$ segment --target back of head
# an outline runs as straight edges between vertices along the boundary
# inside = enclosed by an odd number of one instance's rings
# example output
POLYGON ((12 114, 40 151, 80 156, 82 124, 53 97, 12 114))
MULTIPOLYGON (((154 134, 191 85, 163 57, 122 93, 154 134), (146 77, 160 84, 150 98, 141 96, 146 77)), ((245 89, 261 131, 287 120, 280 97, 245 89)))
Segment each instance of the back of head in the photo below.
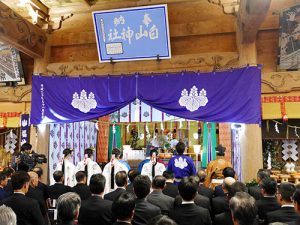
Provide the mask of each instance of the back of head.
POLYGON ((68 148, 67 148, 63 150, 63 154, 65 158, 66 157, 71 154, 72 154, 73 150, 68 148))
POLYGON ((277 190, 277 182, 273 179, 269 178, 265 178, 261 181, 260 186, 264 191, 265 194, 269 196, 274 196, 276 194, 277 190))
POLYGON ((3 225, 15 225, 17 224, 17 220, 16 215, 12 209, 11 208, 4 205, 3 205, 1 206, 0 207, 0 224, 3 225))
POLYGON ((101 174, 94 174, 90 179, 90 185, 89 183, 90 190, 92 194, 96 194, 98 195, 104 192, 105 185, 106 181, 104 176, 101 174))
POLYGON ((186 145, 185 147, 185 144, 182 142, 178 142, 176 146, 175 147, 176 150, 179 155, 182 155, 184 153, 186 145))
POLYGON ((196 195, 198 186, 198 184, 194 178, 192 177, 186 177, 182 179, 178 187, 179 193, 183 200, 188 201, 189 201, 193 200, 196 195))
POLYGON ((197 172, 197 176, 199 177, 199 182, 203 183, 205 180, 206 176, 206 172, 204 170, 200 170, 197 172))
POLYGON ((13 190, 18 190, 22 188, 26 183, 29 183, 30 179, 29 174, 28 176, 27 172, 22 171, 19 171, 15 172, 12 176, 11 181, 13 190))
POLYGON ((279 187, 279 192, 281 196, 282 199, 289 202, 292 202, 292 198, 296 189, 294 185, 294 184, 287 182, 283 182, 285 183, 281 183, 279 187))
POLYGON ((140 175, 140 172, 139 171, 135 169, 131 169, 130 171, 129 169, 128 176, 129 180, 132 184, 133 182, 136 177, 136 176, 140 175))
POLYGON ((7 176, 5 172, 1 171, 0 174, 0 182, 6 180, 7 178, 7 176))
POLYGON ((135 199, 134 195, 130 193, 125 192, 121 194, 113 201, 112 207, 112 211, 115 217, 120 220, 125 220, 129 219, 133 216, 133 212, 135 207, 135 199))
POLYGON ((229 203, 229 207, 231 211, 232 215, 234 221, 238 221, 238 225, 252 225, 254 222, 256 217, 257 211, 257 209, 255 203, 255 199, 247 193, 245 192, 237 192, 234 197, 231 198, 229 203))
POLYGON ((217 156, 225 156, 225 154, 226 148, 224 147, 220 144, 221 145, 219 145, 215 148, 217 153, 217 156))
POLYGON ((142 175, 138 175, 135 179, 133 183, 134 192, 136 196, 140 199, 145 198, 150 192, 151 182, 148 176, 142 175))
POLYGON ((300 190, 297 189, 294 194, 293 199, 298 205, 298 209, 300 205, 300 190))
POLYGON ((3 170, 4 174, 5 172, 7 177, 11 177, 14 172, 15 172, 13 168, 9 167, 5 167, 3 170))
POLYGON ((227 190, 228 192, 232 184, 236 182, 236 180, 234 178, 230 177, 226 177, 223 181, 223 185, 222 183, 223 188, 227 190))
POLYGON ((56 171, 53 173, 53 177, 56 183, 57 182, 61 182, 63 177, 64 177, 64 175, 62 171, 56 171))
POLYGON ((116 185, 119 187, 124 187, 127 183, 127 175, 126 171, 120 171, 116 173, 115 178, 116 185))
POLYGON ((115 159, 116 157, 117 159, 121 156, 121 152, 118 148, 114 148, 112 151, 112 155, 115 155, 115 159))
POLYGON ((90 158, 92 155, 93 157, 93 152, 94 152, 92 148, 88 148, 84 150, 84 154, 88 156, 90 158))
POLYGON ((167 180, 174 179, 174 173, 172 171, 168 170, 167 170, 163 172, 163 175, 167 180))
POLYGON ((224 177, 224 178, 229 177, 230 177, 234 178, 235 176, 235 172, 233 168, 231 167, 228 167, 224 168, 222 173, 224 177))
POLYGON ((73 221, 77 218, 81 204, 81 200, 79 195, 75 193, 71 192, 67 192, 59 197, 57 201, 57 210, 58 218, 61 222, 68 223, 73 221))
POLYGON ((177 225, 177 223, 167 216, 165 215, 159 215, 155 217, 148 222, 147 225, 177 225))
POLYGON ((38 181, 38 174, 32 171, 30 171, 31 172, 28 172, 29 177, 30 175, 30 181, 31 183, 36 185, 37 187, 38 181))
POLYGON ((43 174, 43 169, 40 167, 35 167, 31 170, 38 174, 38 176, 40 179, 43 174))
POLYGON ((77 183, 78 182, 79 184, 79 182, 83 182, 86 177, 86 175, 84 171, 78 171, 75 175, 77 183))
POLYGON ((231 198, 238 192, 247 192, 247 188, 245 184, 241 182, 237 181, 233 183, 230 187, 228 191, 229 191, 228 194, 229 198, 231 198))
POLYGON ((152 181, 152 188, 157 189, 163 189, 165 186, 166 182, 166 178, 160 175, 157 175, 157 177, 156 175, 152 181))
POLYGON ((24 143, 23 145, 22 143, 21 150, 22 151, 31 150, 32 149, 32 145, 29 143, 24 143))
POLYGON ((259 169, 257 173, 257 178, 258 182, 259 182, 264 179, 266 178, 270 178, 270 172, 268 170, 264 169, 259 169))

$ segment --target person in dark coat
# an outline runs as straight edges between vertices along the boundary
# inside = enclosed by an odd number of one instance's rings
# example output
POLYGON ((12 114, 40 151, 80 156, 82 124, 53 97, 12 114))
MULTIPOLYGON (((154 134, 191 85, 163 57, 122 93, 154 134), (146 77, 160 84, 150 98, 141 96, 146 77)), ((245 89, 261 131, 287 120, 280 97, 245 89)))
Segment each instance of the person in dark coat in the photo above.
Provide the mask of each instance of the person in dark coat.
POLYGON ((298 215, 299 216, 297 220, 292 222, 288 222, 288 225, 299 225, 300 223, 300 190, 298 189, 297 189, 294 194, 293 198, 296 212, 298 215))
POLYGON ((132 170, 129 170, 128 174, 129 182, 131 182, 127 185, 126 190, 128 192, 134 194, 133 188, 133 184, 134 180, 136 177, 136 176, 140 175, 140 172, 139 171, 135 169, 130 169, 132 170))
MULTIPOLYGON (((222 172, 222 174, 224 178, 224 179, 228 177, 235 178, 235 172, 233 168, 231 167, 225 167, 222 172)), ((214 195, 215 197, 222 196, 226 196, 227 193, 223 191, 225 190, 223 189, 222 185, 223 184, 216 186, 214 190, 214 195)))
POLYGON ((6 187, 4 189, 8 194, 9 196, 13 195, 14 192, 12 186, 11 181, 11 177, 15 171, 14 170, 13 168, 9 167, 5 167, 3 170, 3 171, 6 175, 8 179, 8 181, 6 187))
POLYGON ((81 200, 79 195, 75 193, 71 192, 70 192, 63 194, 58 198, 57 203, 57 209, 58 221, 59 221, 58 225, 74 225, 79 213, 81 204, 81 200))
POLYGON ((70 192, 72 191, 71 187, 64 185, 64 176, 62 171, 56 171, 53 173, 53 177, 56 183, 55 184, 48 187, 48 192, 50 200, 51 199, 58 199, 60 195, 64 194, 65 193, 70 192))
POLYGON ((36 167, 38 166, 34 167, 32 171, 38 174, 38 179, 39 179, 37 188, 41 190, 43 193, 43 194, 45 201, 49 198, 48 191, 48 187, 44 182, 43 184, 42 179, 43 171, 41 167, 36 167))
POLYGON ((199 179, 198 193, 203 196, 205 196, 209 198, 211 200, 213 198, 214 194, 213 190, 209 188, 208 188, 204 185, 205 177, 206 179, 206 174, 204 170, 199 170, 197 173, 197 175, 199 179))
POLYGON ((164 170, 163 175, 166 179, 166 185, 163 191, 162 190, 163 194, 164 194, 169 196, 173 198, 175 198, 178 194, 179 196, 178 187, 178 186, 174 184, 174 173, 171 171, 165 171, 164 170))
POLYGON ((11 208, 15 213, 17 217, 17 225, 44 225, 44 220, 39 207, 38 202, 34 199, 29 198, 24 195, 28 192, 30 177, 26 172, 22 171, 18 171, 12 175, 11 181, 13 190, 14 190, 14 194, 1 202, 3 204, 11 208))
POLYGON ((259 171, 257 173, 257 182, 258 184, 254 186, 249 187, 248 191, 250 195, 254 197, 257 201, 258 200, 263 197, 261 190, 261 189, 260 185, 262 180, 266 178, 270 178, 270 174, 268 170, 264 169, 259 169, 259 171))
POLYGON ((117 187, 117 189, 111 192, 104 195, 104 199, 112 201, 114 201, 121 193, 126 192, 127 180, 127 175, 125 171, 118 171, 115 176, 115 180, 117 187))
POLYGON ((87 179, 86 175, 84 171, 78 171, 75 175, 77 183, 72 189, 73 192, 77 193, 80 197, 82 201, 88 199, 91 195, 91 193, 89 187, 86 185, 87 179))
POLYGON ((123 192, 114 199, 112 206, 112 210, 114 217, 118 220, 112 225, 131 225, 131 222, 133 218, 135 206, 135 197, 133 194, 125 192, 123 192))
POLYGON ((92 196, 86 200, 82 201, 82 203, 78 219, 78 223, 82 225, 99 225, 97 224, 106 225, 111 225, 115 220, 112 215, 112 202, 108 200, 103 199, 103 195, 106 181, 104 176, 101 174, 93 174, 90 180, 90 185, 89 185, 92 196))
POLYGON ((5 190, 6 185, 7 187, 8 179, 5 172, 0 172, 0 201, 4 200, 5 198, 9 197, 9 195, 5 190))

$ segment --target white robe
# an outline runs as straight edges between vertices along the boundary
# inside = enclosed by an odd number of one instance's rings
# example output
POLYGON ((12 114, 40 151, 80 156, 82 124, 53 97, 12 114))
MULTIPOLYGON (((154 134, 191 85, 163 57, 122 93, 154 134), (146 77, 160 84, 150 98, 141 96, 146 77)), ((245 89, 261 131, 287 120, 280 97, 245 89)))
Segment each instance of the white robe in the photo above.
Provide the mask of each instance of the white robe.
MULTIPOLYGON (((104 194, 106 194, 116 189, 117 187, 116 182, 114 185, 114 189, 111 189, 111 173, 112 163, 110 162, 107 164, 106 164, 103 170, 103 173, 102 173, 106 179, 105 190, 104 189, 104 194)), ((122 171, 126 171, 124 172, 128 173, 128 168, 123 164, 117 160, 114 163, 114 174, 115 176, 117 172, 122 171)))
MULTIPOLYGON (((64 184, 71 187, 75 186, 77 182, 76 181, 75 175, 76 171, 76 168, 73 163, 68 160, 64 160, 65 171, 64 172, 64 184)), ((60 162, 59 162, 55 170, 56 171, 62 171, 62 167, 63 161, 62 161, 60 162)), ((50 181, 51 185, 55 183, 53 176, 53 174, 50 181)))
POLYGON ((103 173, 99 165, 95 162, 89 158, 86 159, 79 162, 78 163, 76 167, 76 172, 81 171, 85 171, 85 166, 87 165, 88 176, 87 179, 87 185, 89 185, 91 176, 95 174, 103 173))
MULTIPOLYGON (((150 179, 152 182, 152 165, 153 165, 151 161, 146 163, 145 163, 142 168, 141 175, 147 175, 150 179)), ((160 175, 162 175, 165 170, 165 168, 164 164, 163 164, 159 162, 157 162, 157 164, 155 166, 155 176, 160 175)))

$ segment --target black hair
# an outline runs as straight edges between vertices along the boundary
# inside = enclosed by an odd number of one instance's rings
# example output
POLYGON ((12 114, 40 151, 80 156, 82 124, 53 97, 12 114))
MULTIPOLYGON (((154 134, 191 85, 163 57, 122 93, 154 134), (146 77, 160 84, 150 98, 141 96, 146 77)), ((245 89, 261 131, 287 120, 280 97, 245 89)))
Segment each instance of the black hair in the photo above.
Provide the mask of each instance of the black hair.
POLYGON ((22 151, 31 150, 32 149, 32 145, 29 143, 24 143, 23 145, 22 143, 21 150, 22 151))
POLYGON ((294 194, 293 196, 293 200, 299 205, 300 205, 300 190, 297 189, 294 194))
POLYGON ((231 198, 238 192, 248 192, 246 185, 244 183, 237 181, 233 183, 229 188, 228 193, 228 197, 231 198))
POLYGON ((151 158, 152 154, 156 153, 156 157, 158 155, 158 151, 156 149, 152 149, 151 151, 150 149, 150 156, 151 158))
POLYGON ((148 225, 177 225, 177 223, 173 220, 172 219, 165 215, 160 215, 156 216, 150 220, 147 224, 148 225))
POLYGON ((112 210, 114 217, 115 217, 120 220, 124 220, 128 219, 132 217, 135 206, 135 199, 134 195, 130 193, 125 192, 121 194, 113 201, 112 206, 112 210))
POLYGON ((265 178, 270 178, 270 172, 268 170, 264 169, 259 169, 257 173, 257 177, 261 180, 263 180, 265 178))
POLYGON ((138 175, 134 180, 133 184, 134 190, 135 195, 139 198, 141 199, 146 197, 150 192, 151 184, 150 178, 148 176, 142 175, 138 175))
POLYGON ((188 201, 189 201, 193 200, 197 193, 198 185, 197 181, 193 178, 195 177, 184 177, 180 182, 178 187, 179 193, 183 200, 188 201))
POLYGON ((265 178, 261 181, 260 186, 264 191, 266 194, 272 196, 276 194, 277 190, 277 182, 273 179, 269 178, 265 178))
POLYGON ((3 172, 5 172, 7 177, 11 177, 11 175, 15 172, 13 168, 9 167, 5 167, 3 170, 3 172))
POLYGON ((41 177, 43 174, 43 169, 40 167, 35 167, 31 170, 37 173, 39 178, 41 178, 41 177))
POLYGON ((292 201, 292 197, 293 197, 295 190, 296 192, 296 186, 295 188, 294 184, 287 182, 283 182, 285 183, 281 183, 279 187, 279 193, 280 193, 283 200, 290 202, 292 201))
POLYGON ((122 187, 126 185, 127 181, 127 176, 126 171, 120 171, 116 173, 115 178, 116 185, 119 187, 122 187))
POLYGON ((224 178, 229 177, 230 177, 234 178, 235 176, 235 172, 233 168, 231 167, 225 167, 223 170, 222 175, 223 173, 224 178))
POLYGON ((6 179, 7 177, 6 173, 2 171, 0 173, 0 182, 6 179))
POLYGON ((90 181, 90 185, 89 183, 90 190, 92 194, 98 194, 98 195, 104 192, 106 180, 104 176, 101 174, 95 174, 91 176, 90 181))
POLYGON ((140 172, 139 171, 135 169, 131 169, 130 171, 129 169, 128 176, 129 180, 132 184, 133 182, 136 177, 136 176, 140 175, 140 172))
POLYGON ((163 189, 165 186, 166 182, 166 178, 160 175, 158 175, 154 177, 152 181, 152 187, 156 189, 163 189))
POLYGON ((11 178, 11 182, 13 190, 17 190, 22 188, 24 185, 25 184, 29 182, 30 181, 30 177, 27 172, 23 171, 18 171, 14 173, 11 178))
POLYGON ((73 151, 72 149, 67 148, 63 150, 63 153, 64 157, 65 157, 71 154, 73 151))
POLYGON ((163 172, 163 176, 167 179, 174 179, 174 173, 172 171, 168 170, 167 170, 163 172))
POLYGON ((112 151, 112 155, 115 155, 115 158, 119 158, 121 154, 121 152, 118 148, 114 148, 112 151))
POLYGON ((184 153, 186 145, 185 147, 185 144, 182 142, 178 142, 176 146, 175 147, 178 154, 178 155, 182 155, 184 153))
POLYGON ((57 182, 61 182, 63 177, 64 177, 64 175, 62 171, 56 171, 53 173, 53 177, 56 183, 57 182))
POLYGON ((226 149, 227 148, 223 147, 220 143, 215 149, 217 153, 217 156, 224 156, 225 154, 226 149))
POLYGON ((88 148, 84 150, 84 154, 87 155, 89 156, 87 157, 91 157, 92 156, 94 152, 92 148, 88 148))
POLYGON ((84 179, 85 177, 86 179, 86 175, 84 171, 78 171, 75 175, 77 183, 78 182, 82 182, 84 179))

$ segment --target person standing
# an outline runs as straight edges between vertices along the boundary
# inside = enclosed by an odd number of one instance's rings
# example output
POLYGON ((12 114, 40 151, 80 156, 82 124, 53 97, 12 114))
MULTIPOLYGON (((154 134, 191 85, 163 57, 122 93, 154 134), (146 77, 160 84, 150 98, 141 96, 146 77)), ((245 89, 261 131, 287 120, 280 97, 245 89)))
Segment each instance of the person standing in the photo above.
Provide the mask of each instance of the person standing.
POLYGON ((158 175, 162 175, 165 170, 165 165, 157 161, 157 157, 158 153, 156 149, 154 149, 150 151, 150 161, 144 164, 142 168, 141 175, 146 175, 151 179, 149 180, 153 180, 154 177, 158 175))

